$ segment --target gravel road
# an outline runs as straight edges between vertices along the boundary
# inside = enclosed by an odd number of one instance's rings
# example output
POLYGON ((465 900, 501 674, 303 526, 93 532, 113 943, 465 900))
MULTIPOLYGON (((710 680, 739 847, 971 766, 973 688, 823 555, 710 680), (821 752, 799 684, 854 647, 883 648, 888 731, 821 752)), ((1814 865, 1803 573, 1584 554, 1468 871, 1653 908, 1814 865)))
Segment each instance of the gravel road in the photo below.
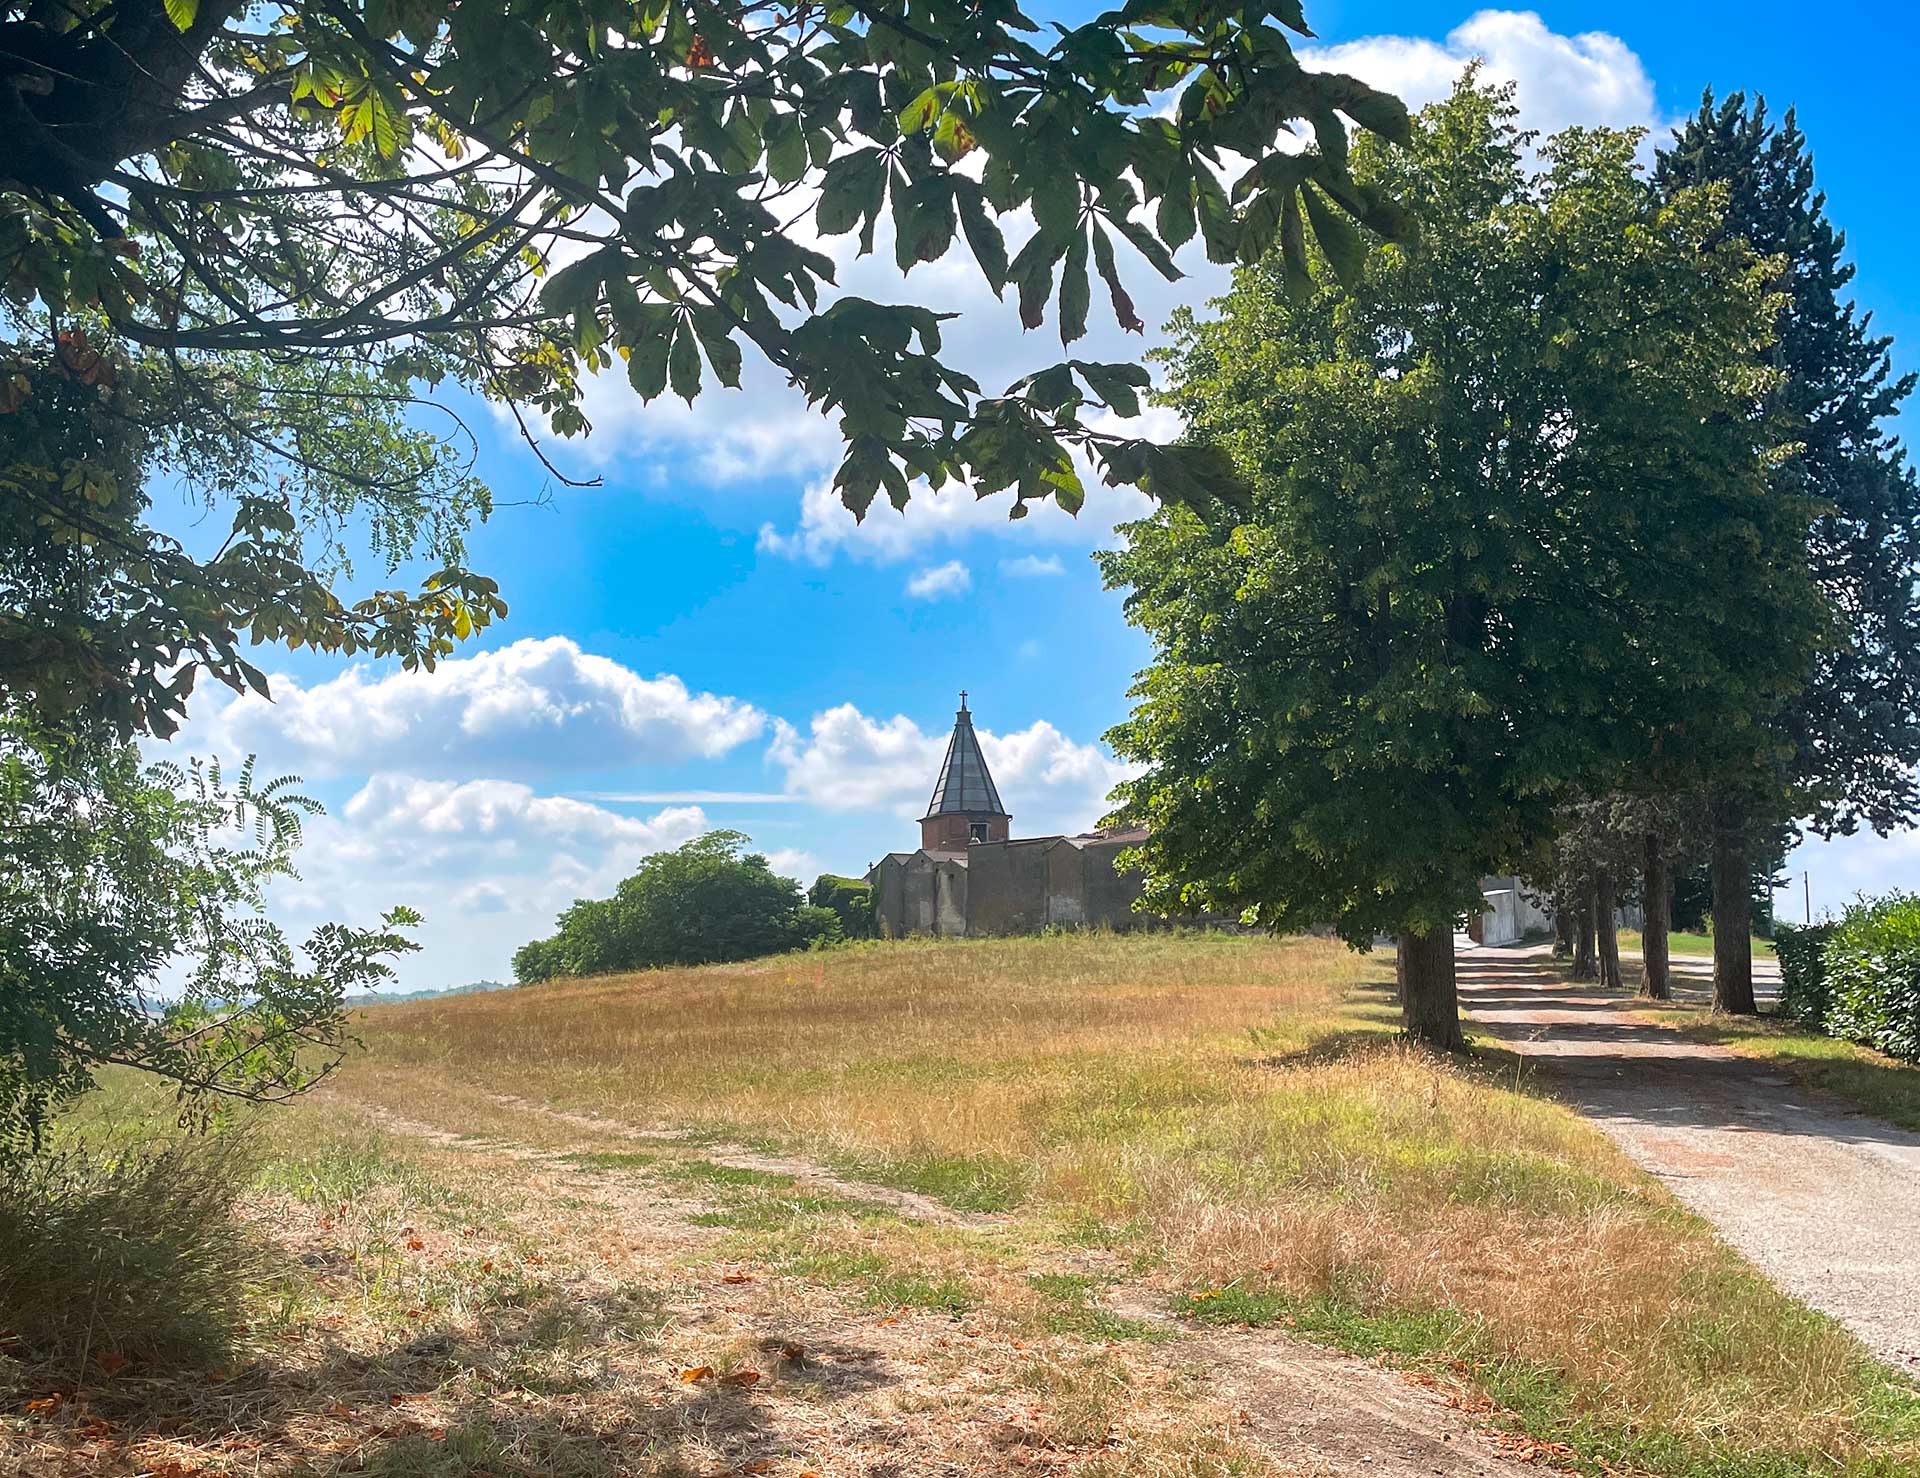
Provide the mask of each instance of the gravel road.
POLYGON ((1540 945, 1531 949, 1462 949, 1458 960, 1462 1005, 1482 1028, 1538 1061, 1562 1092, 1783 1288, 1844 1323, 1885 1362, 1920 1376, 1920 1137, 1798 1088, 1765 1065, 1639 1019, 1623 996, 1561 981, 1540 945))

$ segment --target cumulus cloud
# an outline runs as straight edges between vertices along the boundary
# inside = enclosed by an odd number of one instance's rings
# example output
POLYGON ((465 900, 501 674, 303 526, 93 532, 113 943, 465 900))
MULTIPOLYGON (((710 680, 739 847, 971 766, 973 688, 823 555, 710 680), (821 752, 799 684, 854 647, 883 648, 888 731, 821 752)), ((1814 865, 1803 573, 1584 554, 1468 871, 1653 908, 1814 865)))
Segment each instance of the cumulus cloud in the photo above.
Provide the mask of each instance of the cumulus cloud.
POLYGON ((770 851, 766 855, 772 871, 778 875, 796 879, 805 885, 810 885, 813 879, 820 874, 821 864, 813 854, 803 849, 783 848, 770 851))
POLYGON ((905 592, 911 599, 936 600, 958 596, 971 589, 972 579, 968 566, 959 560, 951 560, 939 565, 924 567, 913 574, 906 583, 905 592))
POLYGON ((310 821, 300 856, 300 878, 276 886, 270 899, 274 915, 296 935, 331 918, 365 925, 396 903, 422 911, 421 952, 400 962, 401 988, 435 987, 506 976, 511 954, 522 942, 551 933, 557 914, 580 896, 606 896, 648 854, 678 845, 709 828, 708 818, 698 806, 673 806, 639 818, 566 797, 539 794, 528 785, 493 779, 459 781, 384 771, 369 777, 339 811, 310 821))
POLYGON ((274 702, 251 695, 230 700, 190 728, 188 743, 224 754, 259 752, 272 764, 319 776, 402 770, 412 774, 539 773, 718 757, 761 734, 766 720, 759 710, 734 698, 694 691, 671 673, 647 678, 608 658, 585 652, 569 638, 524 639, 493 652, 443 662, 433 671, 378 673, 355 665, 339 677, 308 687, 284 675, 273 679, 274 702))
POLYGON ((1395 94, 1416 109, 1447 96, 1469 62, 1481 59, 1489 79, 1514 82, 1522 126, 1548 134, 1573 124, 1655 128, 1659 122, 1653 84, 1637 54, 1619 37, 1599 31, 1568 35, 1554 32, 1536 12, 1489 9, 1476 12, 1439 42, 1427 38, 1385 35, 1302 51, 1303 64, 1314 69, 1350 73, 1395 94))
MULTIPOLYGON (((883 721, 867 715, 850 703, 816 714, 805 732, 783 721, 777 722, 768 760, 785 772, 787 789, 825 810, 840 812, 886 810, 905 819, 921 815, 948 740, 946 732, 928 733, 902 714, 883 721)), ((1004 734, 978 729, 982 748, 1003 800, 1015 818, 1015 833, 1029 835, 1086 830, 1105 812, 1107 792, 1134 772, 1096 744, 1075 742, 1051 724, 1043 721, 1004 734)))
POLYGON ((1045 556, 1024 555, 1015 558, 1003 559, 1000 564, 1000 573, 1017 578, 1033 578, 1059 576, 1065 574, 1065 569, 1058 555, 1045 556))

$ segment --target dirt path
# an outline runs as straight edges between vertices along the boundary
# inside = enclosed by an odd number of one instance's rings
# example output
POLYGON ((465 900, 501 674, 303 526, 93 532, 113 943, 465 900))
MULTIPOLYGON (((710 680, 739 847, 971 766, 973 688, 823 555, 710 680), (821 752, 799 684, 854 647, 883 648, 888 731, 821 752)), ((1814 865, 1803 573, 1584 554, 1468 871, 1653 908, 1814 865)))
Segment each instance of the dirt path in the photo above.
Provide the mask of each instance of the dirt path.
MULTIPOLYGON (((1167 1314, 1167 1291, 1124 1281, 1101 1301, 1113 1313, 1162 1328, 1168 1339, 1143 1348, 1156 1366, 1196 1374, 1288 1478, 1517 1478, 1559 1468, 1565 1452, 1485 1425, 1497 1412, 1439 1381, 1327 1350, 1273 1330, 1209 1328, 1167 1314)), ((921 1195, 846 1177, 803 1158, 687 1139, 668 1128, 639 1129, 616 1120, 564 1111, 505 1095, 487 1095, 498 1107, 581 1135, 574 1151, 613 1142, 644 1142, 670 1160, 679 1156, 793 1177, 799 1184, 889 1206, 903 1217, 939 1226, 993 1231, 1011 1254, 1020 1218, 959 1211, 921 1195)), ((442 1151, 471 1153, 548 1167, 567 1166, 574 1191, 593 1179, 564 1146, 519 1144, 495 1131, 473 1138, 411 1116, 382 1111, 376 1117, 385 1130, 429 1142, 442 1151)), ((630 1173, 621 1177, 624 1202, 609 1206, 624 1217, 636 1213, 646 1234, 658 1236, 664 1223, 698 1214, 699 1204, 665 1196, 630 1173)), ((1019 1274, 1116 1271, 1044 1246, 1021 1247, 1019 1274)), ((909 1326, 892 1319, 888 1381, 903 1381, 919 1362, 905 1346, 909 1326)), ((932 1389, 924 1395, 936 1405, 951 1394, 932 1389)))
POLYGON ((1623 996, 1563 981, 1540 946, 1530 950, 1462 950, 1459 961, 1462 1004, 1482 1026, 1553 1073, 1557 1085, 1642 1165, 1788 1291, 1847 1325, 1884 1361, 1920 1375, 1920 1137, 1798 1088, 1764 1064, 1640 1019, 1623 996))
POLYGON ((1164 1312, 1160 1304, 1129 1288, 1108 1302, 1116 1313, 1177 1332, 1179 1359, 1206 1367, 1212 1380, 1246 1417, 1255 1436, 1289 1475, 1368 1475, 1372 1478, 1421 1478, 1438 1473, 1460 1478, 1503 1478, 1558 1469, 1565 1452, 1510 1434, 1486 1431, 1462 1419, 1472 1403, 1432 1381, 1262 1330, 1201 1330, 1164 1312))

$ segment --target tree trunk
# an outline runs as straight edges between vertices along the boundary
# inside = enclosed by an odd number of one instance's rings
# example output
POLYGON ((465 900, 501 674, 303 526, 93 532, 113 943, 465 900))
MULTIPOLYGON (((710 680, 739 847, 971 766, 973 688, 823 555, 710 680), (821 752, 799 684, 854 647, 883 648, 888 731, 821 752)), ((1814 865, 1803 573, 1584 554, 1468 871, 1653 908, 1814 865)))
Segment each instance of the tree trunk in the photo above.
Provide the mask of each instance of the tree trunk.
POLYGON ((1465 1046, 1459 1019, 1452 929, 1443 927, 1424 934, 1402 933, 1398 938, 1399 973, 1403 986, 1403 1024, 1409 1034, 1427 1044, 1447 1050, 1460 1050, 1465 1046))
POLYGON ((1669 963, 1669 936, 1671 920, 1671 874, 1663 837, 1657 832, 1646 835, 1643 869, 1643 974, 1640 995, 1657 1000, 1672 999, 1669 963))
POLYGON ((1565 893, 1556 893, 1553 902, 1553 923, 1555 936, 1552 952, 1554 959, 1570 959, 1574 950, 1574 914, 1567 901, 1565 893))
POLYGON ((1756 1013, 1751 954, 1751 870, 1748 862, 1745 812, 1737 802, 1722 801, 1714 806, 1711 872, 1714 960, 1712 1009, 1717 1012, 1750 1015, 1756 1013))
POLYGON ((1591 888, 1583 885, 1577 890, 1573 924, 1575 940, 1572 964, 1570 973, 1572 980, 1593 980, 1597 974, 1595 923, 1591 888))
POLYGON ((1619 954, 1615 881, 1610 869, 1602 868, 1596 872, 1594 888, 1594 913, 1597 933, 1599 976, 1602 986, 1611 989, 1623 988, 1619 954))

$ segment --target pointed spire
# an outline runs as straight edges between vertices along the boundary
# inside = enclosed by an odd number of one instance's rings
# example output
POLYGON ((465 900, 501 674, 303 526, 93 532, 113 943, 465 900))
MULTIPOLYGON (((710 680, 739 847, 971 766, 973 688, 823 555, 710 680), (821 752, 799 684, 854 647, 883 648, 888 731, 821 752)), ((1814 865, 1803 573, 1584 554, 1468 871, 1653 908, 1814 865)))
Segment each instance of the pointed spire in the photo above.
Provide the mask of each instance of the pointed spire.
POLYGON ((962 690, 954 728, 947 753, 930 801, 926 819, 937 815, 961 813, 974 817, 1005 817, 1011 815, 1004 808, 979 746, 968 707, 966 690, 962 690))

